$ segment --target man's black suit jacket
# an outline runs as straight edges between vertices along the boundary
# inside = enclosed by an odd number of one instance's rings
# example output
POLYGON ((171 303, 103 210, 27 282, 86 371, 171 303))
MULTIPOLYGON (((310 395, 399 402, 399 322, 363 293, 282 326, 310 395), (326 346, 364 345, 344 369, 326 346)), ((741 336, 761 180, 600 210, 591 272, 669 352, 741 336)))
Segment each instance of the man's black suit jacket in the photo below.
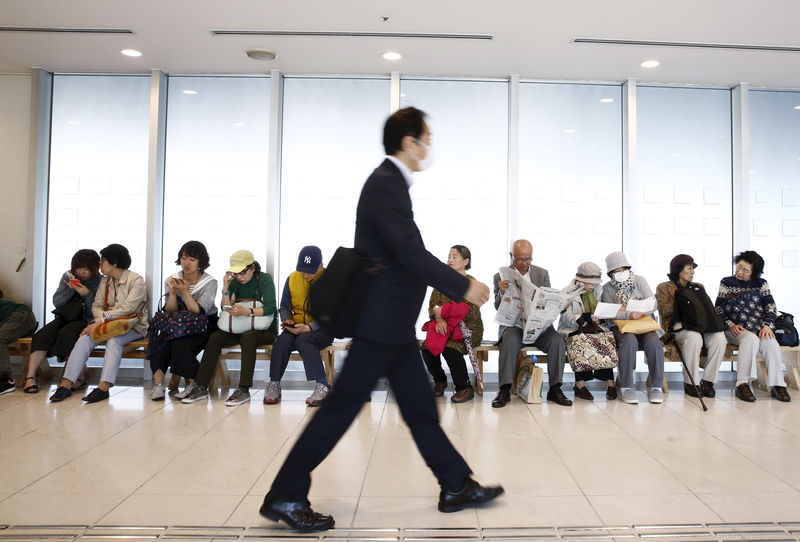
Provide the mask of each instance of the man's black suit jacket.
POLYGON ((408 187, 402 173, 392 161, 386 159, 370 176, 363 187, 358 204, 354 247, 383 267, 368 287, 363 311, 356 329, 356 336, 376 342, 390 344, 403 344, 416 339, 415 325, 429 284, 451 299, 457 301, 462 299, 469 286, 469 280, 442 262, 426 250, 420 233, 414 221, 411 200, 408 187))

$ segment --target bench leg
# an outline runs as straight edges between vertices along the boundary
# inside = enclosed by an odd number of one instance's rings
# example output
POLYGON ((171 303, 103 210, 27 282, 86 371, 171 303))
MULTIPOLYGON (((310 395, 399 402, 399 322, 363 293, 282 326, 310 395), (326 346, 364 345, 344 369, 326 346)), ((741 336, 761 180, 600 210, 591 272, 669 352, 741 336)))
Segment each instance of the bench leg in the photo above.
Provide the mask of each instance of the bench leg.
POLYGON ((326 349, 322 354, 323 360, 325 367, 325 372, 328 383, 332 388, 333 384, 335 375, 335 352, 331 350, 326 349))
POLYGON ((790 386, 796 390, 800 390, 800 351, 790 352, 784 353, 784 358, 783 360, 786 367, 786 372, 785 379, 790 386))
POLYGON ((25 378, 26 378, 29 366, 30 358, 30 347, 27 345, 21 345, 17 348, 23 353, 21 354, 22 360, 22 366, 21 375, 16 381, 16 387, 20 388, 24 387, 25 378))
POLYGON ((231 381, 226 359, 220 357, 218 361, 213 375, 209 383, 209 389, 215 387, 218 378, 221 387, 230 387, 231 381))
MULTIPOLYGON (((484 362, 487 361, 484 357, 488 357, 488 352, 476 352, 475 355, 478 367, 481 375, 484 376, 484 370, 483 372, 484 362)), ((478 381, 476 376, 474 389, 479 396, 483 396, 484 388, 484 380, 478 381)))

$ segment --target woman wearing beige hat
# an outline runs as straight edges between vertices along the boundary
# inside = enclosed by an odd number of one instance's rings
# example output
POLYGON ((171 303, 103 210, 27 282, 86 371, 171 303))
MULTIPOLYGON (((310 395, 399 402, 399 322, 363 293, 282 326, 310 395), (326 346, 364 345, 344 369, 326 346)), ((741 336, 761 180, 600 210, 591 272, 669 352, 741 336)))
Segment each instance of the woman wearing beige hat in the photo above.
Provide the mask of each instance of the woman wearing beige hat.
MULTIPOLYGON (((585 262, 579 265, 575 276, 571 282, 564 290, 569 290, 581 284, 584 289, 579 298, 575 298, 567 309, 562 313, 558 327, 558 332, 566 336, 579 329, 578 318, 585 313, 593 313, 598 303, 599 286, 602 281, 600 267, 592 262, 585 262)), ((614 400, 618 397, 614 379, 613 369, 609 368, 575 372, 575 382, 574 393, 577 398, 591 401, 595 398, 585 386, 585 382, 593 379, 606 380, 608 386, 606 396, 608 400, 614 400)))
MULTIPOLYGON (((652 386, 648 394, 649 402, 654 403, 663 403, 664 399, 662 384, 664 372, 664 358, 663 345, 659 339, 663 332, 660 327, 655 331, 638 334, 620 331, 619 327, 613 323, 612 328, 617 344, 619 357, 618 373, 621 387, 620 397, 625 403, 638 404, 634 386, 634 374, 636 363, 636 352, 640 349, 644 351, 652 386)), ((601 302, 619 304, 623 307, 613 320, 637 320, 654 313, 655 309, 646 313, 625 310, 629 300, 643 300, 653 297, 653 292, 644 277, 634 274, 625 254, 621 252, 612 252, 606 258, 607 273, 610 280, 602 285, 601 302)))
POLYGON ((274 282, 271 275, 261 271, 260 265, 249 251, 241 250, 234 253, 230 259, 230 267, 223 278, 222 309, 233 317, 249 317, 272 316, 272 321, 267 329, 252 329, 239 334, 217 329, 210 335, 195 380, 196 386, 181 402, 186 403, 193 403, 208 397, 208 387, 223 347, 241 345, 241 366, 239 386, 226 401, 226 406, 234 406, 250 401, 249 389, 252 384, 256 358, 256 351, 259 346, 272 344, 277 337, 276 298, 274 282), (254 299, 261 301, 262 307, 248 308, 236 304, 237 300, 254 299))

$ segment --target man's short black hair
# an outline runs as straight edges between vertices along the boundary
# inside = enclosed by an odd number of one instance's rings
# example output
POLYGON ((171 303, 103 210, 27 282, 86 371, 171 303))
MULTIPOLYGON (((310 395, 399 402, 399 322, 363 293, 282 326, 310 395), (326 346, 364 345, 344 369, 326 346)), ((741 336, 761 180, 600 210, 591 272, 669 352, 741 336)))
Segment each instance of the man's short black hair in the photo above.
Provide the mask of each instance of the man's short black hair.
POLYGON ((118 268, 124 270, 129 269, 131 262, 131 258, 127 248, 119 244, 111 244, 101 250, 100 253, 101 258, 107 261, 110 265, 114 265, 118 268))
POLYGON ((92 276, 97 275, 100 262, 100 257, 94 249, 79 249, 73 256, 71 260, 71 272, 75 273, 77 269, 84 268, 88 269, 92 274, 92 276))
POLYGON ((402 139, 406 136, 410 136, 418 139, 422 137, 423 133, 426 129, 425 117, 425 113, 422 111, 413 107, 408 107, 399 110, 392 114, 387 120, 384 126, 383 143, 386 155, 395 155, 401 150, 402 144, 402 139))
POLYGON ((179 251, 175 264, 180 266, 180 258, 184 255, 198 260, 198 268, 201 273, 207 269, 210 265, 210 258, 207 250, 204 244, 198 241, 193 240, 185 243, 179 251))
POLYGON ((734 264, 738 264, 742 260, 752 265, 752 278, 760 278, 763 272, 765 263, 763 257, 756 252, 749 249, 748 251, 744 251, 735 256, 734 260, 734 264))

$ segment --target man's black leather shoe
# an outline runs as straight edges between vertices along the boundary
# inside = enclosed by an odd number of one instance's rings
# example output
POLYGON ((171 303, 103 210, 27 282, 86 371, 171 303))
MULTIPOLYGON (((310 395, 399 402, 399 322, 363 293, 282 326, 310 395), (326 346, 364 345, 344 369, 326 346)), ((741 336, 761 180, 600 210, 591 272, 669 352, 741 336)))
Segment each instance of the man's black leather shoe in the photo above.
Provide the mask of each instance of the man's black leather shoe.
POLYGON ((282 520, 293 529, 302 532, 322 531, 327 530, 333 527, 335 522, 331 515, 317 513, 310 506, 309 501, 296 502, 271 499, 268 493, 259 511, 262 516, 276 522, 282 520))
POLYGON ((467 477, 463 488, 457 492, 450 492, 442 489, 439 497, 438 508, 440 512, 449 513, 459 511, 467 507, 472 507, 492 500, 502 494, 504 490, 502 486, 482 486, 477 482, 471 478, 467 477))
POLYGON ((508 390, 501 389, 497 394, 491 404, 492 408, 500 408, 505 406, 510 400, 510 391, 508 390))
POLYGON ((549 389, 546 397, 547 401, 551 401, 556 403, 562 406, 572 406, 573 402, 564 395, 560 387, 554 387, 549 389))

